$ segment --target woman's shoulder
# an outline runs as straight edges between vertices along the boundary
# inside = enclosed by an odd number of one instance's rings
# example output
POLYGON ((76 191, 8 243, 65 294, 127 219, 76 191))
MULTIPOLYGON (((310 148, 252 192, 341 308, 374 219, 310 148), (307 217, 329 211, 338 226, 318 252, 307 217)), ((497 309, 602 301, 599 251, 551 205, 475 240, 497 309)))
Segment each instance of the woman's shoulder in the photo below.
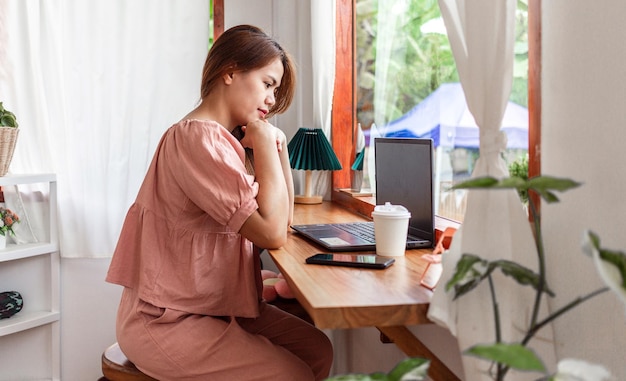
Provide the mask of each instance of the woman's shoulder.
POLYGON ((178 134, 182 133, 193 138, 204 136, 226 137, 230 141, 232 137, 232 134, 218 122, 210 120, 192 119, 184 119, 171 126, 169 130, 174 133, 178 134))
POLYGON ((185 118, 175 123, 172 127, 180 127, 184 128, 195 127, 211 129, 221 129, 226 130, 222 125, 217 122, 213 120, 207 120, 191 118, 185 118))
POLYGON ((193 119, 183 119, 170 127, 164 137, 164 143, 168 146, 172 146, 176 149, 182 149, 191 151, 211 149, 219 152, 243 149, 238 141, 229 131, 216 121, 193 119))

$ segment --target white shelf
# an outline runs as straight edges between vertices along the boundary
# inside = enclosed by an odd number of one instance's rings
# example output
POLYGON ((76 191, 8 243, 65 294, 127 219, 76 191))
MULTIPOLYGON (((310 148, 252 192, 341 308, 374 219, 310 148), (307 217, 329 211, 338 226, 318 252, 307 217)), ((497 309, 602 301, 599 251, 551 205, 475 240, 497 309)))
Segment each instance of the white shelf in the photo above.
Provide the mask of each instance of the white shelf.
POLYGON ((56 311, 36 311, 34 312, 27 312, 23 313, 21 312, 9 318, 0 320, 0 337, 12 334, 26 330, 55 322, 60 320, 60 312, 56 311))
POLYGON ((49 174, 8 174, 4 176, 0 176, 0 186, 15 185, 56 182, 56 174, 47 173, 49 174))
POLYGON ((8 261, 32 257, 40 255, 49 255, 51 252, 55 252, 59 250, 58 244, 54 243, 46 242, 44 243, 32 243, 16 245, 14 244, 8 244, 6 248, 0 250, 0 263, 8 261))
MULTIPOLYGON (((48 188, 48 211, 29 211, 43 223, 44 237, 38 237, 45 242, 21 244, 8 244, 6 248, 0 249, 0 291, 18 291, 24 299, 23 309, 10 318, 0 319, 0 380, 13 379, 19 374, 19 379, 48 380, 60 380, 61 361, 60 356, 60 256, 57 235, 57 197, 56 174, 11 174, 0 177, 0 187, 19 185, 40 184, 48 188), (45 213, 40 217, 36 213, 45 213)), ((30 192, 31 187, 25 187, 18 190, 25 193, 30 192)))

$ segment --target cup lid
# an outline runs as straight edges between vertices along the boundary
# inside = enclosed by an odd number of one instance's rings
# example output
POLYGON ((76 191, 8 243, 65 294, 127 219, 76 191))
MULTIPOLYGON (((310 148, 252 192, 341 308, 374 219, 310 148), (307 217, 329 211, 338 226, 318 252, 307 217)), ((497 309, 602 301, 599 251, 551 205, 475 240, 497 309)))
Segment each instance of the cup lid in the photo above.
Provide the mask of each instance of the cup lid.
POLYGON ((379 205, 375 206, 373 213, 372 211, 372 216, 391 217, 405 218, 411 216, 410 212, 403 206, 399 205, 394 205, 386 201, 384 205, 379 205))

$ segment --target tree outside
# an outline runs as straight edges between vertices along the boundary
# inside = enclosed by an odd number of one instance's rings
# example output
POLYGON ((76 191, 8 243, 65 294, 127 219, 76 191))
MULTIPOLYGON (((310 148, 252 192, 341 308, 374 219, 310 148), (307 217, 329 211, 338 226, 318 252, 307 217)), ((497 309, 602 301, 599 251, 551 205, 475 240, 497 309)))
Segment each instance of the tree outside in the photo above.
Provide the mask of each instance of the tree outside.
MULTIPOLYGON (((398 4, 402 4, 403 16, 393 19, 400 21, 390 33, 385 35, 385 50, 390 51, 386 79, 385 112, 383 118, 385 122, 392 121, 403 115, 434 91, 443 83, 460 81, 447 35, 436 32, 430 25, 443 25, 437 0, 397 0, 393 1, 357 0, 356 4, 357 86, 357 117, 363 128, 368 129, 374 121, 374 108, 377 48, 382 47, 378 40, 379 26, 379 15, 393 13, 398 4)), ((510 100, 525 107, 528 101, 527 89, 528 71, 528 12, 527 0, 518 0, 514 73, 513 85, 510 100)))
MULTIPOLYGON (((365 132, 375 123, 380 126, 398 119, 427 97, 444 83, 459 82, 459 78, 450 44, 443 25, 437 0, 356 0, 356 19, 357 121, 365 132)), ((445 189, 468 178, 479 155, 478 149, 455 148, 437 152, 447 156, 442 162, 447 168, 436 168, 439 174, 444 173, 435 188, 444 190, 436 199, 438 214, 462 221, 464 212, 464 190, 446 194, 445 189)), ((528 0, 518 0, 514 72, 510 101, 526 107, 528 103, 527 83, 528 79, 528 0)), ((526 150, 507 150, 504 155, 505 162, 510 163, 526 155, 526 150)), ((372 189, 367 162, 372 160, 366 160, 363 187, 372 189)), ((366 147, 366 156, 370 156, 366 147)))

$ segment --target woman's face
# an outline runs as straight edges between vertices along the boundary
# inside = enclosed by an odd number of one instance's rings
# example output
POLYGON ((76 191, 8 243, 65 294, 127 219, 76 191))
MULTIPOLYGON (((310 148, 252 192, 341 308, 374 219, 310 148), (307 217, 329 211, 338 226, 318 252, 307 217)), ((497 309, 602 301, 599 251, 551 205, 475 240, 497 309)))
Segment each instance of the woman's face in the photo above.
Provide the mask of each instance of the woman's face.
POLYGON ((275 103, 275 91, 280 85, 284 70, 281 60, 277 58, 269 64, 258 69, 244 72, 239 71, 228 74, 227 83, 229 82, 228 101, 232 121, 237 125, 245 125, 249 122, 260 119, 265 119, 270 109, 275 103))

